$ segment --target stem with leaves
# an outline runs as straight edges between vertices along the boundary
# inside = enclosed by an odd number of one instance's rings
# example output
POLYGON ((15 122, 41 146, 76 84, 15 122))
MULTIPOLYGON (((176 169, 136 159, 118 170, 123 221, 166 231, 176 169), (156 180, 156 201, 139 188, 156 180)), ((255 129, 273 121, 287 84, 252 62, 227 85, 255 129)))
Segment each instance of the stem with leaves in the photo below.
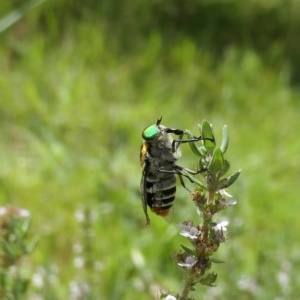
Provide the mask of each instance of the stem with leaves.
MULTIPOLYGON (((213 263, 221 263, 223 262, 211 256, 218 250, 221 243, 226 242, 226 230, 227 222, 215 223, 215 215, 222 210, 228 207, 236 204, 236 200, 226 200, 230 196, 225 189, 232 185, 239 176, 240 170, 229 176, 225 176, 231 166, 224 156, 229 144, 228 130, 226 124, 223 128, 222 142, 219 148, 216 145, 215 139, 211 125, 205 120, 199 127, 200 134, 203 139, 200 145, 196 142, 190 142, 190 146, 193 152, 199 158, 198 169, 196 173, 197 178, 189 173, 185 175, 194 183, 195 188, 191 195, 194 203, 201 216, 201 221, 199 225, 194 225, 192 221, 185 221, 180 224, 181 229, 180 234, 189 240, 191 247, 181 246, 183 251, 176 254, 177 264, 185 270, 186 276, 184 287, 181 293, 177 295, 175 299, 185 300, 192 299, 189 296, 197 284, 209 286, 214 286, 217 278, 217 274, 210 270, 213 263)), ((195 137, 188 129, 185 132, 189 139, 195 137)))

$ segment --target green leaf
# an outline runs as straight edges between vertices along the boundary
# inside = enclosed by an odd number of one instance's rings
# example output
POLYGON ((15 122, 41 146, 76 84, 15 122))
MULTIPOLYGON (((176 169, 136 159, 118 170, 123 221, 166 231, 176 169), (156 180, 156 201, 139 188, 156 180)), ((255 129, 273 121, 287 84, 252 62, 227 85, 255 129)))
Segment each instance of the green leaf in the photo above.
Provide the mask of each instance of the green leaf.
POLYGON ((223 178, 219 180, 217 184, 217 190, 220 190, 228 187, 228 178, 223 178))
POLYGON ((225 175, 228 171, 230 168, 230 164, 228 160, 224 160, 224 167, 222 171, 223 172, 220 172, 221 175, 225 175))
POLYGON ((190 249, 187 247, 183 245, 181 245, 181 246, 185 252, 191 255, 195 255, 195 251, 191 249, 190 249))
POLYGON ((241 170, 238 171, 232 175, 228 177, 228 186, 232 185, 237 179, 239 176, 241 172, 241 170))
POLYGON ((199 281, 202 285, 205 285, 213 287, 214 285, 212 284, 216 281, 217 277, 217 274, 213 272, 212 272, 208 274, 207 275, 206 277, 202 277, 199 281))
POLYGON ((233 184, 237 179, 239 176, 241 172, 241 170, 238 171, 232 175, 226 178, 224 178, 219 181, 217 185, 218 190, 226 188, 233 184))
POLYGON ((0 32, 2 32, 8 28, 16 23, 20 19, 29 12, 38 6, 39 5, 44 3, 42 2, 46 2, 48 0, 37 0, 33 1, 29 1, 26 4, 15 10, 14 10, 8 14, 4 17, 0 19, 0 32))
POLYGON ((206 189, 206 185, 200 181, 196 179, 196 178, 191 175, 190 174, 189 172, 184 169, 182 171, 182 175, 186 176, 192 183, 194 183, 203 188, 206 189))
POLYGON ((226 125, 223 126, 222 135, 222 142, 220 148, 223 154, 225 153, 228 147, 229 141, 229 139, 228 126, 226 125))
POLYGON ((214 222, 209 222, 209 226, 211 227, 215 227, 217 224, 217 222, 216 222, 212 221, 214 222))
POLYGON ((219 149, 221 148, 216 148, 214 152, 213 153, 212 159, 208 166, 208 171, 212 173, 212 174, 223 173, 227 166, 225 163, 225 161, 221 150, 219 149))
POLYGON ((26 253, 30 254, 30 253, 34 252, 33 251, 36 247, 40 239, 37 237, 35 237, 26 248, 26 253))
POLYGON ((224 263, 224 261, 214 258, 210 257, 210 261, 213 263, 219 264, 224 263))
MULTIPOLYGON (((205 152, 203 152, 203 147, 197 147, 199 146, 195 143, 197 142, 189 142, 190 147, 194 154, 195 154, 200 157, 204 156, 205 152)), ((193 139, 194 137, 195 136, 191 133, 192 132, 186 129, 185 132, 189 139, 193 139)))
POLYGON ((216 146, 214 134, 213 135, 212 129, 209 123, 205 120, 204 120, 202 124, 202 126, 198 125, 200 131, 200 127, 201 129, 201 134, 203 138, 203 141, 204 145, 208 152, 212 153, 216 146))

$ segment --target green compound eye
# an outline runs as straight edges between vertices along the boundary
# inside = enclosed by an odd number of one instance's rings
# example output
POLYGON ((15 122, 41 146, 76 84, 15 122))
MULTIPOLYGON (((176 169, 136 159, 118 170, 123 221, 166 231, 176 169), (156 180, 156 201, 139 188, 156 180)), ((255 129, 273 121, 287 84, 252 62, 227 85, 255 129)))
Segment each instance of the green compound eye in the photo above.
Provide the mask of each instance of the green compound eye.
POLYGON ((152 125, 148 127, 143 131, 142 136, 145 140, 149 140, 153 139, 158 135, 160 131, 158 127, 156 126, 158 125, 152 125))

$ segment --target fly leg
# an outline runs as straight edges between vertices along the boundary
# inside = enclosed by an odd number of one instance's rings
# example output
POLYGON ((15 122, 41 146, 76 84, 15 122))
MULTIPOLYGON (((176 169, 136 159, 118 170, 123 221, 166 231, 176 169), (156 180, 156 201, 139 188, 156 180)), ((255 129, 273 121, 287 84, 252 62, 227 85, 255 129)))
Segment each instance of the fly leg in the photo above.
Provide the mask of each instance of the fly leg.
POLYGON ((203 183, 202 183, 191 175, 196 175, 198 174, 206 171, 205 169, 196 171, 186 168, 176 165, 175 164, 173 169, 169 169, 159 168, 157 170, 158 172, 175 174, 179 177, 181 185, 187 190, 191 192, 186 186, 183 178, 185 177, 188 178, 191 183, 195 183, 200 186, 204 187, 203 183))
POLYGON ((180 129, 168 128, 166 128, 165 131, 167 133, 171 133, 175 135, 179 136, 178 140, 173 140, 172 143, 172 153, 175 153, 177 150, 180 144, 183 140, 184 131, 180 129))
MULTIPOLYGON (((194 136, 192 137, 194 138, 187 139, 183 139, 183 135, 186 133, 184 131, 180 129, 170 128, 166 128, 165 131, 167 133, 171 133, 180 137, 176 140, 173 140, 172 143, 172 152, 175 153, 179 147, 179 145, 183 143, 196 142, 205 139, 201 136, 198 137, 194 136)), ((214 140, 212 139, 208 139, 212 141, 214 140)))
POLYGON ((187 191, 192 192, 189 188, 187 188, 184 181, 183 176, 182 174, 178 173, 178 176, 181 184, 187 191))

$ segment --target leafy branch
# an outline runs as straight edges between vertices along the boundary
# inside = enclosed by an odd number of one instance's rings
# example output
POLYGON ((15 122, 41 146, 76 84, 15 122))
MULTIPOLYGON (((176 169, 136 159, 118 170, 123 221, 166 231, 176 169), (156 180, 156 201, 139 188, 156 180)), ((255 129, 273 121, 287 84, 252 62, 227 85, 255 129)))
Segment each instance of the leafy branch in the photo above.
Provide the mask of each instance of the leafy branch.
MULTIPOLYGON (((193 202, 200 214, 200 224, 196 225, 191 221, 185 221, 180 224, 180 234, 189 240, 191 247, 181 246, 182 250, 176 254, 177 265, 185 270, 186 274, 184 287, 181 293, 176 295, 176 297, 169 295, 169 299, 173 299, 186 300, 190 299, 190 293, 194 290, 196 285, 214 286, 217 279, 217 274, 211 270, 212 264, 221 263, 223 262, 213 257, 219 248, 221 243, 226 241, 226 233, 228 222, 216 223, 215 218, 217 213, 228 207, 236 204, 236 200, 229 199, 231 196, 225 190, 234 183, 240 175, 240 170, 226 177, 226 175, 230 168, 230 163, 225 158, 225 154, 229 144, 229 140, 228 129, 226 125, 223 128, 221 147, 217 147, 214 134, 211 125, 205 120, 202 125, 198 125, 199 131, 203 139, 199 142, 190 142, 190 146, 193 153, 199 158, 198 168, 194 175, 187 174, 187 177, 192 181, 195 186, 194 190, 191 194, 193 202)), ((194 136, 188 129, 184 132, 191 140, 194 136)))

